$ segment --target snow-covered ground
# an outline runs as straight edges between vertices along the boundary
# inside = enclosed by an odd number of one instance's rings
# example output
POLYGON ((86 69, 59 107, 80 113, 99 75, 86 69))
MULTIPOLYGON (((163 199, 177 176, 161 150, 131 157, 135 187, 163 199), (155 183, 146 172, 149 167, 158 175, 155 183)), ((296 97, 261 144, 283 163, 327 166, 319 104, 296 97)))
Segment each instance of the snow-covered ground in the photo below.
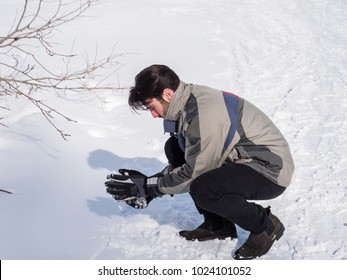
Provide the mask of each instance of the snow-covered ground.
MULTIPOLYGON (((75 38, 75 50, 93 52, 97 43, 100 55, 107 55, 115 43, 117 53, 124 53, 120 60, 124 65, 118 72, 120 85, 126 87, 132 85, 134 76, 145 67, 156 63, 168 65, 186 82, 206 85, 233 92, 249 100, 266 112, 280 128, 290 144, 296 166, 295 175, 291 185, 282 196, 271 201, 260 202, 265 206, 269 205, 286 226, 285 234, 262 259, 303 260, 330 260, 347 259, 347 158, 347 113, 347 0, 215 0, 142 0, 102 0, 87 11, 89 17, 77 20, 61 30, 61 41, 69 50, 75 38)), ((136 210, 115 201, 105 192, 104 182, 108 172, 122 167, 138 169, 149 175, 161 170, 167 163, 162 149, 166 139, 160 120, 152 119, 149 113, 133 114, 127 106, 128 91, 124 90, 118 94, 100 93, 103 104, 94 96, 80 94, 76 96, 59 98, 49 95, 41 95, 46 101, 79 122, 74 123, 56 119, 58 126, 72 135, 66 142, 59 135, 26 100, 10 98, 0 100, 11 106, 11 111, 2 110, 1 114, 9 128, 0 127, 0 189, 6 189, 14 194, 0 193, 0 259, 76 259, 175 260, 179 259, 200 260, 232 260, 232 252, 246 240, 248 233, 239 227, 239 240, 188 242, 178 237, 177 232, 183 229, 193 229, 202 222, 188 194, 156 199, 145 210, 136 210)), ((0 1, 0 29, 2 36, 12 23, 14 7, 21 7, 23 1, 0 1)))

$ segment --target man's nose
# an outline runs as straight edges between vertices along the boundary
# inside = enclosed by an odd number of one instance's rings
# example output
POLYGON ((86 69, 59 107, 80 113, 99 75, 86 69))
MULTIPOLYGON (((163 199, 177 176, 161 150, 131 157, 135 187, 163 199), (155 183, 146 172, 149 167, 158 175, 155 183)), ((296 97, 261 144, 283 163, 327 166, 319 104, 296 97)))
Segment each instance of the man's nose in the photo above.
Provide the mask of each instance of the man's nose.
POLYGON ((153 118, 157 118, 159 116, 157 112, 154 110, 150 110, 151 113, 153 118))

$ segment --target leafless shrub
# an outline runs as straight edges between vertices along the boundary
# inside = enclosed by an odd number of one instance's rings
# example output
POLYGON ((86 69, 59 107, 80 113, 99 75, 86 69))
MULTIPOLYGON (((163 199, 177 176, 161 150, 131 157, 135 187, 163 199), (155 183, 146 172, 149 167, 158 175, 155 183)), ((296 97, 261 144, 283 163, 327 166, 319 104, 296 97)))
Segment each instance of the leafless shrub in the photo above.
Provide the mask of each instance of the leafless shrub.
MULTIPOLYGON (((55 33, 61 26, 69 23, 81 17, 97 0, 71 0, 67 1, 61 0, 25 0, 22 9, 15 18, 11 27, 6 36, 0 38, 0 100, 4 101, 8 95, 27 99, 33 103, 48 121, 60 134, 66 141, 67 134, 57 127, 54 121, 54 116, 59 116, 69 121, 74 121, 63 113, 45 102, 35 97, 34 92, 46 92, 51 95, 52 91, 59 96, 80 92, 89 92, 96 93, 101 90, 109 90, 114 91, 119 89, 119 85, 115 83, 109 83, 107 78, 115 73, 120 66, 118 61, 119 55, 115 55, 113 50, 107 57, 99 58, 97 51, 93 58, 84 55, 84 64, 79 63, 76 70, 74 61, 82 56, 74 54, 73 50, 68 53, 61 53, 56 50, 58 45, 54 40, 55 33)), ((0 110, 12 110, 3 101, 0 110)), ((4 119, 0 117, 0 124, 5 126, 4 119)))

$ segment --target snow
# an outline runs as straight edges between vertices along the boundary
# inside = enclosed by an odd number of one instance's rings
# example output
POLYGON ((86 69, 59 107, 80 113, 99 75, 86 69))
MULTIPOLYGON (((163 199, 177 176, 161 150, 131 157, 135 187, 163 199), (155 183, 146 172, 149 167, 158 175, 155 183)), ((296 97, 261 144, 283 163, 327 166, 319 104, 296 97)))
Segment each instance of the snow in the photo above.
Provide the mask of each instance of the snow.
MULTIPOLYGON (((98 44, 99 56, 107 55, 116 43, 116 52, 124 54, 119 59, 124 66, 118 70, 119 84, 124 87, 132 86, 135 75, 146 66, 157 63, 168 65, 186 82, 206 85, 233 92, 249 100, 268 114, 279 127, 289 142, 297 168, 292 183, 283 195, 271 201, 260 201, 263 206, 271 205, 273 211, 286 226, 285 234, 261 260, 345 260, 347 256, 347 162, 346 157, 347 105, 347 2, 343 0, 261 0, 257 1, 223 0, 212 1, 204 0, 143 0, 100 0, 99 4, 89 9, 86 17, 73 22, 58 35, 68 51, 75 40, 75 51, 92 53, 98 44)), ((102 92, 98 97, 83 94, 59 97, 42 93, 37 94, 78 122, 69 122, 56 118, 57 125, 72 135, 66 142, 26 100, 11 98, 1 99, 1 104, 11 105, 12 111, 0 111, 8 128, 0 127, 0 156, 1 174, 0 187, 14 194, 0 193, 0 259, 64 260, 122 260, 232 260, 232 254, 247 238, 249 233, 238 227, 239 238, 235 240, 217 240, 202 242, 188 242, 178 237, 177 232, 183 229, 193 229, 202 222, 188 194, 169 196, 153 200, 147 209, 137 210, 116 202, 105 191, 104 182, 108 173, 119 168, 133 168, 150 175, 162 169, 166 163, 163 147, 168 135, 163 133, 162 122, 152 118, 148 112, 133 114, 127 104, 128 90, 123 90, 116 94, 102 92)), ((9 13, 22 5, 22 1, 1 1, 0 32, 4 34, 12 22, 14 14, 9 13)))

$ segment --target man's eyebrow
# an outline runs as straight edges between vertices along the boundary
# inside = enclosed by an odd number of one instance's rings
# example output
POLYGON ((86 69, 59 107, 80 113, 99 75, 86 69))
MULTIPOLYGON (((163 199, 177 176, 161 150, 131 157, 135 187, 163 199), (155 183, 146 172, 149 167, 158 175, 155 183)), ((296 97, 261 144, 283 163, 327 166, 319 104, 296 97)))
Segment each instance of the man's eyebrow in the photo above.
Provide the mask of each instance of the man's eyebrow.
POLYGON ((150 110, 152 106, 148 104, 142 104, 143 111, 144 110, 150 110))
POLYGON ((153 104, 150 104, 153 102, 149 101, 151 102, 144 102, 143 105, 145 108, 149 110, 150 109, 153 107, 153 104))

